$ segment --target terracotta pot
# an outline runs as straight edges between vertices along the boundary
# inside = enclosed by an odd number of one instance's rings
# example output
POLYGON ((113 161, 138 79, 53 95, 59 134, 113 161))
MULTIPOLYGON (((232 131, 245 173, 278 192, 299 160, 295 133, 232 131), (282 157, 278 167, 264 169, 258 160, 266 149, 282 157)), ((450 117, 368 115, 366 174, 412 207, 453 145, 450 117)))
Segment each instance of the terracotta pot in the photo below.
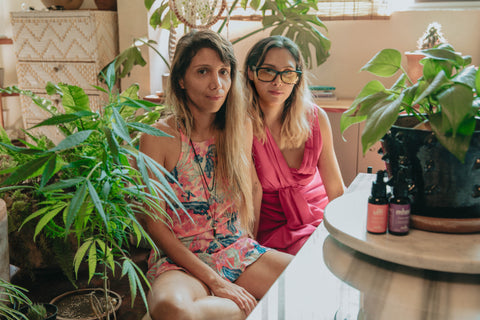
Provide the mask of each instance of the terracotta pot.
POLYGON ((420 216, 449 219, 480 219, 480 120, 477 120, 477 127, 472 138, 463 164, 439 143, 432 131, 413 129, 414 125, 418 123, 417 119, 412 116, 401 116, 382 140, 382 147, 389 177, 395 177, 401 168, 405 169, 406 177, 411 187, 410 194, 412 202, 412 213, 420 216))
POLYGON ((44 5, 48 8, 52 7, 54 6, 63 8, 65 10, 75 10, 80 8, 84 1, 85 0, 41 0, 44 5))
POLYGON ((95 3, 98 9, 101 10, 116 11, 117 9, 117 1, 115 0, 94 0, 95 3))
POLYGON ((417 82, 419 78, 423 76, 423 65, 419 61, 425 57, 423 54, 419 54, 414 52, 405 52, 405 53, 407 60, 407 69, 406 69, 408 76, 414 84, 415 83, 417 82))

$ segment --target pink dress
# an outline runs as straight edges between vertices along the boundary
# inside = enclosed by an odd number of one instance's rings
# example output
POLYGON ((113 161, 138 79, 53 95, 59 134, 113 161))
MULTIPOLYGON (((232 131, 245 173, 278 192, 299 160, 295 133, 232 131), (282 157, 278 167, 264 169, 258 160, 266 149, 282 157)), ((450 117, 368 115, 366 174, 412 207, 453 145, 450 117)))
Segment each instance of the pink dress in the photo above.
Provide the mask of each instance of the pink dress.
POLYGON ((263 145, 256 137, 253 143, 253 155, 257 173, 263 189, 263 193, 260 218, 257 239, 262 245, 280 250, 287 253, 296 254, 323 219, 324 208, 329 201, 317 166, 322 147, 322 142, 317 113, 316 111, 311 123, 312 133, 306 142, 303 158, 300 168, 296 169, 289 166, 267 127, 266 131, 266 141, 263 145))
MULTIPOLYGON (((182 187, 168 179, 172 188, 190 216, 189 218, 182 209, 178 209, 175 213, 167 206, 167 212, 172 219, 172 230, 179 240, 192 252, 221 276, 229 281, 234 282, 246 268, 268 250, 260 245, 240 230, 237 209, 232 202, 225 199, 224 192, 215 183, 214 173, 215 151, 214 137, 207 141, 193 143, 194 150, 188 138, 181 132, 181 152, 179 160, 174 169, 170 172, 182 187)), ((168 270, 185 270, 177 265, 162 253, 158 256, 152 251, 149 258, 147 276, 150 282, 162 273, 168 270)))

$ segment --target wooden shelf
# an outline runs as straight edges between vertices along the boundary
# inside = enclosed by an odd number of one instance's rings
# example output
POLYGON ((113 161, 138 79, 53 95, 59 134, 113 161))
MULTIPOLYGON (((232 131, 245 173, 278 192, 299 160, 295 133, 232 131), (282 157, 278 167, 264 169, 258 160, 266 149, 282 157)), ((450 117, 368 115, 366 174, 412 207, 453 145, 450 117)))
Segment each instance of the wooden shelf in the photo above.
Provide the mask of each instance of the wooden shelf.
POLYGON ((9 44, 13 44, 13 40, 10 38, 0 38, 0 45, 9 44))
POLYGON ((19 94, 17 93, 6 93, 0 92, 0 97, 6 97, 15 96, 19 96, 19 94))

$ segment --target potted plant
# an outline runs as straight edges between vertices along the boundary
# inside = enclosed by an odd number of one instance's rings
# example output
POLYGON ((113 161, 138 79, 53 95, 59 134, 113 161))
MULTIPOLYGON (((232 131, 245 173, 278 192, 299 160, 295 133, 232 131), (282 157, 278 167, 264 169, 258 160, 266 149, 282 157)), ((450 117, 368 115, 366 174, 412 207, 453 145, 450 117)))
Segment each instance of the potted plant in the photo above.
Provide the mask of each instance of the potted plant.
MULTIPOLYGON (((328 57, 331 44, 330 40, 317 29, 322 28, 327 32, 327 28, 315 13, 318 9, 316 0, 301 1, 271 0, 254 1, 250 0, 241 2, 242 9, 251 8, 262 13, 262 27, 231 41, 235 44, 267 29, 271 29, 271 35, 285 35, 297 43, 308 67, 312 67, 315 61, 317 66, 325 62, 328 57), (314 55, 311 54, 314 47, 314 55)), ((180 20, 176 12, 171 6, 169 0, 145 0, 144 3, 147 10, 155 7, 149 21, 152 28, 162 28, 170 31, 169 48, 169 54, 173 55, 176 40, 171 37, 176 35, 175 29, 180 25, 184 25, 186 30, 190 29, 187 22, 180 20)), ((141 46, 147 46, 155 51, 169 68, 169 57, 164 57, 156 48, 157 42, 149 39, 135 39, 131 47, 127 48, 115 58, 116 71, 120 78, 127 76, 135 65, 145 66, 146 62, 140 50, 141 46)), ((220 34, 228 22, 228 18, 237 6, 240 0, 234 0, 226 16, 216 31, 220 34)))
POLYGON ((89 281, 96 275, 102 280, 105 298, 103 311, 110 317, 111 305, 108 294, 109 279, 119 267, 123 276, 128 276, 133 301, 138 292, 146 305, 146 296, 142 284, 147 281, 142 271, 129 256, 130 240, 132 233, 139 242, 142 238, 155 250, 155 245, 142 226, 141 215, 150 215, 150 208, 161 210, 159 204, 164 201, 178 210, 184 208, 173 193, 164 175, 174 180, 164 168, 136 148, 140 133, 164 135, 162 131, 152 128, 149 124, 159 117, 158 105, 137 99, 138 86, 132 86, 119 95, 114 86, 116 80, 112 64, 102 76, 108 88, 95 87, 108 95, 108 101, 98 110, 91 110, 87 94, 81 88, 65 84, 47 84, 47 93, 60 95, 65 112, 59 112, 43 99, 30 92, 13 87, 6 89, 32 98, 34 102, 53 115, 36 126, 54 125, 65 134, 65 139, 52 146, 25 142, 23 147, 0 143, 4 147, 16 154, 30 155, 29 161, 10 170, 8 177, 3 182, 4 187, 0 191, 15 189, 35 190, 39 201, 37 210, 24 219, 22 225, 37 221, 32 239, 36 240, 39 234, 48 227, 53 228, 63 239, 73 236, 77 244, 72 267, 77 274, 83 261, 87 264, 89 281), (138 115, 137 110, 146 111, 138 115))
MULTIPOLYGON (((417 50, 421 50, 430 49, 438 46, 442 44, 446 44, 447 42, 441 30, 441 26, 438 22, 433 22, 428 25, 424 33, 417 41, 417 50)), ((419 51, 409 51, 404 53, 407 59, 407 69, 408 75, 413 82, 422 76, 422 65, 419 61, 425 57, 419 51)))
POLYGON ((48 303, 33 303, 21 308, 20 311, 25 314, 28 320, 56 320, 57 316, 57 312, 58 310, 56 305, 48 303))
POLYGON ((32 304, 31 300, 25 294, 26 290, 20 286, 14 285, 4 279, 0 278, 0 320, 30 320, 19 310, 21 306, 25 304, 30 305, 32 304))
POLYGON ((341 129, 342 133, 353 124, 364 121, 365 125, 361 139, 364 154, 376 141, 382 140, 382 147, 389 175, 394 179, 400 169, 405 171, 409 182, 413 213, 432 217, 449 218, 478 218, 480 211, 480 146, 479 105, 480 75, 477 66, 471 65, 471 57, 459 55, 449 44, 418 51, 425 57, 422 61, 423 73, 416 83, 409 79, 401 64, 402 57, 400 52, 394 49, 383 49, 360 69, 381 77, 393 77, 400 70, 400 74, 391 88, 386 88, 379 80, 373 80, 367 83, 341 118, 341 129), (402 131, 402 127, 409 121, 408 129, 402 131))

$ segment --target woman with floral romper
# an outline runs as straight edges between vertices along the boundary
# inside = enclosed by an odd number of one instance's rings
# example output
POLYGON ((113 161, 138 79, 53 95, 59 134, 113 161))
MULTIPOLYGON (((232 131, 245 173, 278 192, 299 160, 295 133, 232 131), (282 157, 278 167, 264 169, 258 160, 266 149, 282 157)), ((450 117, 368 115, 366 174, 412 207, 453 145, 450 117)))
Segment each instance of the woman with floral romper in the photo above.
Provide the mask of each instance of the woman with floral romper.
POLYGON ((172 113, 156 123, 155 127, 171 136, 161 136, 143 135, 139 149, 162 165, 179 183, 169 180, 170 185, 185 208, 172 211, 168 205, 163 206, 170 219, 155 211, 158 218, 147 221, 147 230, 161 250, 160 254, 152 253, 149 259, 148 276, 152 285, 148 298, 151 319, 244 319, 251 311, 291 260, 292 256, 261 246, 249 237, 254 221, 254 207, 259 210, 261 192, 251 158, 252 126, 248 119, 232 45, 215 32, 206 30, 189 32, 179 40, 173 60, 166 104, 172 107, 172 113))

